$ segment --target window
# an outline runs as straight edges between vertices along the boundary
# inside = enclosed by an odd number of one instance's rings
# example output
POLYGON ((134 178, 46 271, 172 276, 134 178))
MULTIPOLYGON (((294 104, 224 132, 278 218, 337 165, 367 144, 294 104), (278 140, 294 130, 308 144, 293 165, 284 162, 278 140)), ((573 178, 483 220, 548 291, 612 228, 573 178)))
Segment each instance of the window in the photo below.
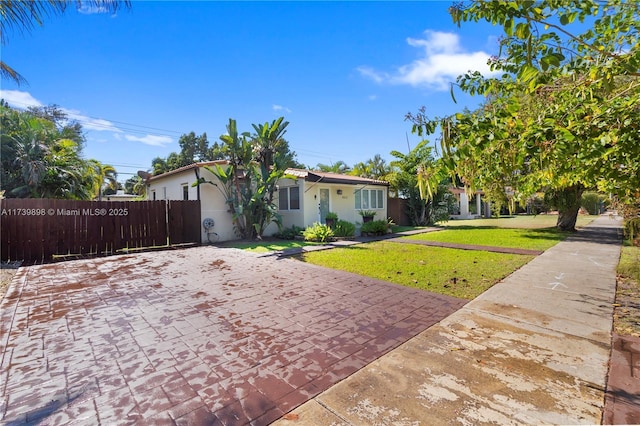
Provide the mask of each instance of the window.
POLYGON ((384 209, 384 190, 369 190, 365 189, 363 190, 356 190, 355 195, 355 209, 359 210, 376 209, 384 209))
POLYGON ((183 192, 183 200, 189 200, 189 188, 187 184, 183 184, 182 188, 183 192))
POLYGON ((154 190, 151 191, 152 195, 152 200, 155 201, 156 199, 156 191, 154 190))
POLYGON ((299 187, 295 186, 289 187, 283 187, 279 189, 279 210, 299 210, 300 206, 299 187))

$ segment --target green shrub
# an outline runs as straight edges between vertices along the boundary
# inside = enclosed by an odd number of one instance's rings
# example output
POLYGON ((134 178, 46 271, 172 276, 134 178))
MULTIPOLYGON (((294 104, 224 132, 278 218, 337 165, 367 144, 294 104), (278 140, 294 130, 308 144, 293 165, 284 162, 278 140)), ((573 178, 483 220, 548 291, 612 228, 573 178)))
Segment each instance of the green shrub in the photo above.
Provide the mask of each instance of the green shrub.
POLYGON ((581 200, 581 207, 585 209, 590 215, 596 215, 600 214, 600 208, 606 197, 596 192, 583 192, 581 200))
POLYGON ((378 220, 374 221, 368 222, 362 224, 361 229, 361 234, 372 234, 381 235, 386 233, 389 225, 386 220, 378 220))
POLYGON ((355 224, 349 222, 344 220, 338 220, 334 226, 333 232, 336 237, 353 237, 355 234, 355 230, 356 228, 355 224))
POLYGON ((324 242, 331 238, 334 235, 332 229, 327 225, 316 222, 311 226, 307 227, 303 232, 304 239, 307 241, 324 242))
POLYGON ((630 218, 625 221, 624 230, 625 235, 633 245, 640 240, 640 217, 635 218, 630 218))
POLYGON ((294 225, 290 228, 285 228, 276 234, 277 237, 281 239, 287 240, 291 240, 295 239, 296 236, 300 236, 304 230, 305 229, 294 225))

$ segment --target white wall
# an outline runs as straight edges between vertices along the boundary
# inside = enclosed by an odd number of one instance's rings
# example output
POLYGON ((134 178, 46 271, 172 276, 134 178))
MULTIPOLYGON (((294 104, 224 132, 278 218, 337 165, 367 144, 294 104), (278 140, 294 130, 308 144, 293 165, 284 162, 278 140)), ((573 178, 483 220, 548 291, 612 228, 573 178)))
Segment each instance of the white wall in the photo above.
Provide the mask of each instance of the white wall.
MULTIPOLYGON (((210 218, 214 219, 215 225, 212 231, 218 234, 218 241, 225 241, 239 239, 234 232, 231 214, 228 210, 224 196, 218 188, 223 188, 222 184, 218 183, 218 187, 206 183, 200 185, 201 219, 210 218)), ((172 174, 151 180, 147 193, 148 199, 153 200, 153 191, 155 191, 157 200, 183 200, 183 186, 188 185, 189 200, 197 200, 198 187, 191 187, 192 183, 196 181, 195 169, 191 169, 181 172, 172 174)), ((219 182, 215 176, 205 169, 201 168, 199 170, 201 177, 208 181, 219 182)), ((207 233, 201 223, 201 240, 204 245, 208 242, 207 233)))

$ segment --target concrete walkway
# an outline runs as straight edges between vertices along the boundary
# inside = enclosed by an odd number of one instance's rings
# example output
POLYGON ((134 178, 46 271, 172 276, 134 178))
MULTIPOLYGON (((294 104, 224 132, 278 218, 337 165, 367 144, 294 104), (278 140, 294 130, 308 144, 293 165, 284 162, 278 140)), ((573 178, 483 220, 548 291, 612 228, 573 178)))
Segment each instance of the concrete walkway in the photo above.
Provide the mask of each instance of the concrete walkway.
POLYGON ((615 273, 620 251, 620 221, 603 216, 565 241, 556 245, 442 321, 301 406, 275 424, 281 426, 290 425, 453 424, 600 424, 602 420, 611 338, 613 304, 615 296, 615 273))

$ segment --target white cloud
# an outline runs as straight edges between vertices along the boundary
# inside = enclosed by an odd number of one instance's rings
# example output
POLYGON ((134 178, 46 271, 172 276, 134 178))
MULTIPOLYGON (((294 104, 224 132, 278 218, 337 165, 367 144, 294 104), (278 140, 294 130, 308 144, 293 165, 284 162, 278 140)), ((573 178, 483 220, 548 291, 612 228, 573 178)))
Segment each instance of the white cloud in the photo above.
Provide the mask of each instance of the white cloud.
POLYGON ((271 106, 274 111, 284 111, 288 113, 289 113, 293 112, 288 108, 280 105, 275 104, 271 106))
POLYGON ((410 63, 399 67, 392 73, 376 70, 367 66, 362 66, 357 69, 361 75, 370 79, 377 83, 402 84, 426 87, 438 90, 447 90, 450 83, 455 81, 458 76, 469 71, 478 71, 487 76, 492 74, 487 63, 491 55, 483 51, 465 52, 460 43, 460 39, 457 34, 426 30, 422 39, 407 38, 407 42, 410 46, 422 49, 419 58, 410 63))
POLYGON ((368 98, 368 100, 373 101, 375 101, 377 99, 377 95, 369 95, 368 98))
POLYGON ((126 140, 140 142, 147 145, 156 146, 164 146, 173 142, 173 139, 167 136, 150 135, 146 135, 142 137, 135 136, 127 134, 124 136, 126 140))
POLYGON ((94 118, 84 115, 78 111, 64 108, 61 108, 64 113, 66 113, 69 119, 77 121, 81 124, 84 130, 107 131, 117 133, 122 133, 122 131, 110 121, 102 119, 94 118))
POLYGON ((79 13, 87 15, 94 14, 103 14, 110 13, 108 9, 106 7, 93 5, 82 4, 81 6, 76 9, 79 13))
POLYGON ((32 106, 35 107, 40 107, 44 105, 32 96, 29 92, 25 92, 16 90, 0 90, 0 98, 4 99, 8 104, 14 107, 21 109, 25 109, 32 106))

